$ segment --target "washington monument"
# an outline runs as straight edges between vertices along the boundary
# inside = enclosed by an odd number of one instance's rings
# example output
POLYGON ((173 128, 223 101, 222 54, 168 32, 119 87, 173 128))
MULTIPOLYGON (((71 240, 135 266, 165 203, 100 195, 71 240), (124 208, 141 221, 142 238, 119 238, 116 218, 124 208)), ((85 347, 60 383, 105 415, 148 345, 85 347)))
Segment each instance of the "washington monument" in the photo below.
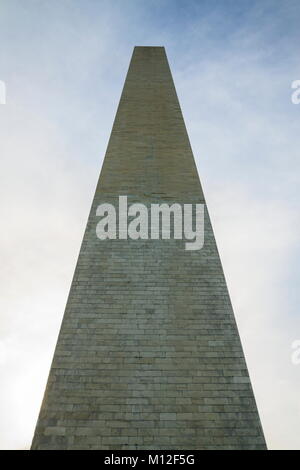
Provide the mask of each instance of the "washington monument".
POLYGON ((265 449, 266 445, 225 279, 202 189, 164 48, 160 47, 135 47, 125 82, 83 239, 33 440, 32 449, 103 449, 107 450, 190 449, 265 449), (196 249, 185 249, 190 232, 185 228, 184 236, 180 237, 188 207, 203 216, 204 238, 196 249), (163 221, 152 237, 148 236, 147 210, 153 205, 176 208, 169 215, 169 239, 163 221), (119 203, 126 200, 125 212, 118 209, 119 203), (183 224, 175 226, 175 219, 183 224))

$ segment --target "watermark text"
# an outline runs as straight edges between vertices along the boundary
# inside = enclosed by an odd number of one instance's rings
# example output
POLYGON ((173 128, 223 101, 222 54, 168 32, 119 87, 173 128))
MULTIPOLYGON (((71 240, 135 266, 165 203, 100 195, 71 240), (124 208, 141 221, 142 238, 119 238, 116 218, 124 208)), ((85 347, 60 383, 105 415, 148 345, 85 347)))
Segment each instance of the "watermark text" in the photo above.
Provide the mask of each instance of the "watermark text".
POLYGON ((173 203, 170 207, 167 203, 159 204, 151 204, 150 211, 150 218, 148 207, 141 203, 134 203, 128 207, 127 196, 119 196, 118 211, 112 204, 106 203, 100 204, 97 208, 96 215, 102 218, 97 224, 96 229, 96 235, 100 240, 111 239, 120 239, 145 240, 149 239, 156 240, 160 239, 167 240, 172 238, 177 239, 185 239, 185 249, 190 251, 199 250, 204 246, 204 204, 183 204, 173 203))

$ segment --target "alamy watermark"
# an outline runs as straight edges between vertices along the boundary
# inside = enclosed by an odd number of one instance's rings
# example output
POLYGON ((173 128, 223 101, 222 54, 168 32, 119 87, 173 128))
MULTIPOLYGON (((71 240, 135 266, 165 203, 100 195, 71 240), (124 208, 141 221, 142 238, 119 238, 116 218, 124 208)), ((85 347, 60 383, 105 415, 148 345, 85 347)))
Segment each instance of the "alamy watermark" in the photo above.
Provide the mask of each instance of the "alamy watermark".
POLYGON ((149 217, 148 207, 141 203, 134 203, 128 207, 127 200, 127 196, 119 196, 118 211, 112 204, 106 203, 100 204, 97 208, 96 215, 102 218, 97 224, 96 229, 96 235, 100 240, 113 239, 129 239, 136 240, 140 239, 145 240, 149 239, 156 240, 161 239, 168 240, 172 237, 177 240, 181 239, 190 240, 185 242, 185 250, 200 250, 204 244, 204 204, 185 204, 173 203, 170 207, 167 203, 159 204, 151 204, 150 211, 150 224, 149 217), (171 225, 173 219, 173 228, 171 225), (127 217, 131 218, 130 222, 127 217))
POLYGON ((0 104, 6 104, 6 85, 4 81, 0 80, 0 104))
POLYGON ((300 363, 300 340, 298 339, 293 341, 291 347, 293 350, 292 354, 291 355, 291 360, 292 364, 297 365, 299 365, 300 363))
POLYGON ((291 100, 293 104, 300 104, 300 80, 294 80, 291 85, 291 88, 296 90, 292 93, 291 97, 291 100))

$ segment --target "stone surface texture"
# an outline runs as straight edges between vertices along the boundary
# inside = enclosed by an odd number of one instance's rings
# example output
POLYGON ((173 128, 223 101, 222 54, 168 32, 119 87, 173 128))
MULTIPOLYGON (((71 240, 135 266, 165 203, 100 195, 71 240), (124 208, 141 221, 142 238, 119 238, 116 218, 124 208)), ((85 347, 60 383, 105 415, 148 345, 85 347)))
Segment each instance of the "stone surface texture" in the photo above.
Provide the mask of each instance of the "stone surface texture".
POLYGON ((185 251, 184 240, 98 240, 95 227, 99 221, 96 211, 98 205, 105 202, 118 206, 118 195, 128 195, 128 205, 138 201, 148 206, 152 203, 205 203, 197 171, 165 52, 164 47, 135 47, 117 112, 79 255, 32 444, 32 449, 169 449, 265 449, 266 445, 215 240, 208 213, 205 208, 205 246, 199 251, 185 251))

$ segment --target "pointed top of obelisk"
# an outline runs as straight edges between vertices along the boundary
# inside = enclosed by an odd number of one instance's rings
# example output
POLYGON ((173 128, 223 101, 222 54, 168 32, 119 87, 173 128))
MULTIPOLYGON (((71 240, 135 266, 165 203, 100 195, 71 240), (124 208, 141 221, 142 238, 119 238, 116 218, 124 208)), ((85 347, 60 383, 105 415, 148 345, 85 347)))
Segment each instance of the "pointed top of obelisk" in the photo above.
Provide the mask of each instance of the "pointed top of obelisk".
POLYGON ((186 203, 190 197, 203 201, 204 199, 195 163, 184 122, 164 46, 135 46, 132 55, 118 110, 114 124, 101 175, 101 189, 105 192, 122 194, 122 188, 130 189, 131 194, 139 196, 143 194, 154 195, 170 198, 186 197, 186 203), (114 162, 118 162, 119 173, 110 171, 114 162), (126 142, 126 146, 119 146, 119 142, 126 142), (117 144, 119 149, 118 153, 114 152, 117 144))

